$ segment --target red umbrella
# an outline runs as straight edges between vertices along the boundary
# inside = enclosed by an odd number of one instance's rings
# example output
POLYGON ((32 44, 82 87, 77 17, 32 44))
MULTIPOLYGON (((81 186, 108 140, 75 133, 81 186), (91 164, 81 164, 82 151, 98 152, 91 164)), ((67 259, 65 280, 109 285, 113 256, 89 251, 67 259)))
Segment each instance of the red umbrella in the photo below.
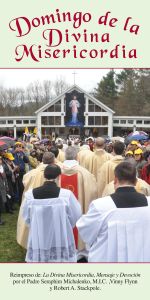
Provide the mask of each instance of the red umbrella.
POLYGON ((14 146, 15 142, 16 141, 12 138, 5 136, 1 137, 0 136, 0 141, 6 142, 5 143, 9 146, 14 146))
POLYGON ((6 136, 2 136, 1 138, 0 136, 0 140, 3 139, 14 140, 16 139, 6 136))
POLYGON ((0 141, 0 150, 3 150, 8 148, 7 144, 3 141, 0 141))

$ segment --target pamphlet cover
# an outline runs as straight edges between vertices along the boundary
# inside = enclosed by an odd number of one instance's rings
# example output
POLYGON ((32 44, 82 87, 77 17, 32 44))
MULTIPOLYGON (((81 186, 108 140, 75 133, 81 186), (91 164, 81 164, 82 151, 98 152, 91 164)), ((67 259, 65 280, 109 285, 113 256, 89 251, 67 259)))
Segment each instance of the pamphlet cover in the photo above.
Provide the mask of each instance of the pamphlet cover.
MULTIPOLYGON (((0 35, 0 86, 3 82, 3 74, 11 74, 13 81, 13 72, 25 72, 27 78, 33 71, 42 72, 47 69, 59 76, 65 71, 72 78, 72 82, 82 88, 80 81, 84 70, 87 75, 87 82, 93 81, 94 77, 98 76, 97 70, 105 75, 109 70, 130 69, 150 69, 149 55, 150 51, 149 34, 149 11, 150 5, 148 0, 138 1, 119 1, 107 0, 59 1, 46 0, 40 1, 21 1, 17 0, 11 1, 5 0, 1 6, 0 14, 1 18, 0 35)), ((37 299, 58 299, 62 298, 70 299, 81 298, 108 299, 112 297, 124 299, 134 297, 139 300, 148 289, 150 270, 149 263, 140 264, 134 263, 55 263, 18 263, 7 260, 7 262, 0 261, 1 294, 6 300, 11 298, 24 300, 33 297, 37 299)), ((86 115, 78 114, 78 119, 71 119, 71 101, 76 101, 79 112, 87 106, 83 103, 84 97, 82 90, 73 94, 70 90, 67 95, 67 113, 65 121, 66 128, 70 126, 83 127, 86 121, 86 115)), ((0 228, 0 244, 3 239, 3 228, 0 228)), ((0 250, 0 256, 7 251, 7 246, 0 250)), ((16 87, 20 81, 16 82, 16 87)))

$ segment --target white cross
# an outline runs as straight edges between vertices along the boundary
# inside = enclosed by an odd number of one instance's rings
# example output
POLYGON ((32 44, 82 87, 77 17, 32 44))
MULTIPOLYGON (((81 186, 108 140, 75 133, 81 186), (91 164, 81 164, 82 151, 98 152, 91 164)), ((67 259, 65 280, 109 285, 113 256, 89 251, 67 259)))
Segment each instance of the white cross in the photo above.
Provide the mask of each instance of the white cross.
POLYGON ((75 75, 77 74, 79 74, 74 71, 72 74, 74 75, 74 86, 75 84, 75 75))

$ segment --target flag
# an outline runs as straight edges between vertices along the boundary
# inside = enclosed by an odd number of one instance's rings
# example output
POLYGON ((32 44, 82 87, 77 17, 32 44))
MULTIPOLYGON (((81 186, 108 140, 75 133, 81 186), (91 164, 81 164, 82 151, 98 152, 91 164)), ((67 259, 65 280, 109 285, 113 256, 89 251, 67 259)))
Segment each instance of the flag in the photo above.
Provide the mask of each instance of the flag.
POLYGON ((29 132, 28 127, 25 128, 25 133, 26 135, 30 133, 29 132))
POLYGON ((38 131, 37 127, 35 127, 33 131, 33 134, 37 135, 38 131))

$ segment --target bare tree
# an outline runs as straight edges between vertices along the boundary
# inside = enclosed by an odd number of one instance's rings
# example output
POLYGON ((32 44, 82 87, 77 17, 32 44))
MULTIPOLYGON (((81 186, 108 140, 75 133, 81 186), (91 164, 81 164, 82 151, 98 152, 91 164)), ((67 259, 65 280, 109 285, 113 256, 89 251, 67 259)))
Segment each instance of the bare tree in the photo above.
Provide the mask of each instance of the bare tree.
POLYGON ((5 108, 7 106, 8 100, 7 93, 6 89, 2 86, 0 86, 0 102, 2 107, 5 108))
POLYGON ((24 105, 24 104, 26 100, 26 94, 24 89, 20 88, 18 91, 19 93, 18 97, 18 101, 19 103, 17 104, 23 105, 24 105))
POLYGON ((41 93, 42 89, 42 86, 40 82, 38 81, 34 81, 36 82, 32 82, 27 88, 27 92, 29 97, 29 100, 34 101, 36 104, 38 108, 39 103, 41 102, 42 92, 41 93))
POLYGON ((70 87, 69 86, 66 82, 63 76, 61 76, 55 80, 53 85, 55 96, 59 96, 61 94, 66 90, 70 87))
POLYGON ((42 85, 43 93, 43 99, 44 103, 48 103, 53 96, 52 95, 52 89, 53 85, 51 81, 49 80, 44 80, 42 85))
POLYGON ((6 90, 7 92, 8 105, 13 106, 11 107, 19 106, 23 103, 21 102, 24 102, 23 91, 22 89, 16 88, 10 88, 6 90))

